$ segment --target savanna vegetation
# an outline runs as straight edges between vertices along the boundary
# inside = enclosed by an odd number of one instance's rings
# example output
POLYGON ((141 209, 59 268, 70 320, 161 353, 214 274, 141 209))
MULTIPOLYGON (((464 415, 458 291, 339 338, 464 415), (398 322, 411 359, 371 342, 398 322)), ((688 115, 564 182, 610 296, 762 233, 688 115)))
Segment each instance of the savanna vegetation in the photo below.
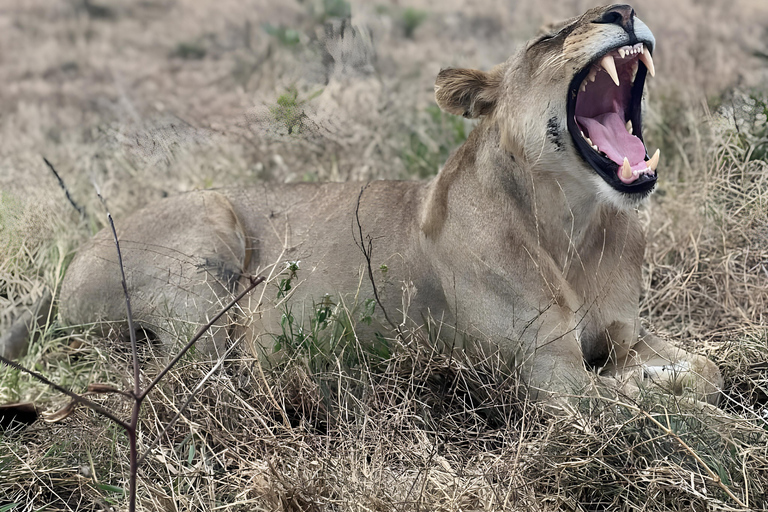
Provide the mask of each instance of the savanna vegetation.
MULTIPOLYGON (((767 510, 768 506, 768 90, 768 4, 762 0, 724 2, 639 0, 633 6, 657 37, 656 78, 649 81, 645 131, 648 148, 661 148, 659 189, 639 212, 648 236, 642 315, 651 329, 715 360, 725 379, 720 410, 694 410, 652 393, 638 401, 595 402, 552 416, 518 396, 516 377, 495 354, 445 354, 435 349, 434 331, 382 332, 374 339, 358 339, 354 326, 372 321, 372 300, 351 311, 319 303, 302 313, 285 310, 283 335, 275 341, 292 355, 277 368, 261 369, 247 344, 240 343, 216 372, 200 353, 190 352, 147 399, 140 418, 140 451, 155 445, 139 471, 138 510, 378 510, 767 510), (192 391, 200 387, 179 421, 164 430, 192 391)), ((442 113, 433 102, 432 85, 441 66, 488 68, 504 60, 545 23, 576 15, 593 4, 581 1, 419 0, 404 2, 325 0, 144 0, 24 0, 0 7, 0 334, 47 290, 54 296, 76 248, 107 223, 95 189, 99 189, 119 225, 122 216, 150 202, 188 190, 269 182, 430 178, 473 128, 473 122, 442 113), (84 215, 73 209, 42 157, 54 164, 84 215), (332 35, 355 29, 356 46, 332 35)), ((123 430, 88 409, 78 408, 63 420, 0 429, 0 512, 43 510, 114 510, 126 508, 128 445, 123 430)), ((64 329, 57 320, 55 299, 20 363, 77 392, 96 382, 131 389, 130 355, 118 334, 64 329)), ((0 403, 34 402, 41 411, 58 411, 69 399, 16 370, 0 365, 0 403)), ((301 265, 290 265, 269 284, 268 293, 285 293, 302 273, 301 265)), ((140 353, 144 379, 156 375, 164 360, 149 343, 140 353)), ((115 394, 89 397, 125 417, 131 404, 115 394)))

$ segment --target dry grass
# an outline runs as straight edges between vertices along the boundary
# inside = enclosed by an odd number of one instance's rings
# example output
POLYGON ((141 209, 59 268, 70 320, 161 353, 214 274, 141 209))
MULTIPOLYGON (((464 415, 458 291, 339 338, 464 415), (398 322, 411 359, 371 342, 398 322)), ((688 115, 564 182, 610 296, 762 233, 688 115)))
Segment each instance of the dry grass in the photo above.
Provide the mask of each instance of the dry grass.
MULTIPOLYGON (((643 315, 654 328, 715 359, 725 376, 724 410, 701 410, 650 394, 638 403, 583 402, 583 407, 552 418, 517 396, 517 381, 493 353, 468 361, 464 354, 438 354, 424 332, 409 333, 386 352, 347 339, 336 353, 297 351, 291 363, 264 375, 243 350, 211 377, 182 419, 164 435, 163 427, 211 367, 191 356, 172 372, 143 409, 140 446, 160 441, 140 472, 140 510, 768 510, 768 381, 766 316, 768 296, 768 137, 765 114, 750 93, 768 77, 768 6, 762 1, 664 3, 647 0, 634 5, 656 35, 658 79, 651 82, 647 138, 650 147, 661 147, 665 163, 659 191, 644 211, 649 239, 643 315)), ((410 2, 411 11, 396 4, 353 3, 354 18, 373 30, 372 52, 353 56, 360 65, 343 71, 323 64, 322 18, 343 2, 195 1, 33 0, 0 8, 0 46, 7 49, 0 64, 0 191, 0 330, 45 288, 56 289, 74 249, 105 223, 91 184, 98 184, 116 217, 162 196, 197 188, 290 180, 398 178, 433 172, 467 126, 430 110, 432 82, 440 67, 459 65, 487 68, 503 60, 543 22, 579 13, 588 3, 551 0, 531 4, 488 1, 410 2), (274 116, 279 97, 292 89, 306 118, 300 135, 286 134, 293 116, 274 116), (40 157, 51 159, 89 215, 83 222, 69 206, 40 157)), ((102 510, 124 506, 128 445, 120 430, 86 410, 79 410, 60 426, 39 422, 25 430, 0 433, 0 507, 17 502, 16 510, 102 510)), ((128 388, 128 355, 111 340, 63 332, 52 317, 22 362, 79 391, 92 381, 128 388)), ((53 410, 63 401, 42 386, 4 368, 0 370, 1 400, 33 400, 53 410)), ((154 357, 145 356, 144 373, 149 378, 158 371, 154 357)), ((99 399, 127 415, 128 405, 117 398, 99 399)))

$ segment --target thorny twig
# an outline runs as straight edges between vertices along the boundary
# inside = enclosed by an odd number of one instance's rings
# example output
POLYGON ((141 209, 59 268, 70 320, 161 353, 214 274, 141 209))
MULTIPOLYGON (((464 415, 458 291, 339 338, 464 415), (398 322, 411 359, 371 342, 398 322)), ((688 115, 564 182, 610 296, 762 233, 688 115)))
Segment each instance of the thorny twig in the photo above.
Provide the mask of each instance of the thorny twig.
POLYGON ((224 362, 232 351, 238 346, 242 337, 232 344, 211 369, 200 381, 197 385, 188 395, 184 402, 182 403, 174 417, 165 425, 163 429, 138 460, 139 467, 155 447, 163 436, 176 422, 182 415, 184 411, 194 398, 207 380, 212 376, 224 362))
POLYGON ((355 242, 361 250, 366 260, 367 270, 376 303, 378 304, 382 311, 386 320, 392 328, 396 330, 401 340, 404 337, 399 325, 391 321, 379 297, 373 273, 372 264, 372 239, 369 235, 364 238, 359 213, 361 200, 365 189, 371 184, 369 182, 361 188, 356 204, 355 213, 355 219, 360 240, 359 244, 355 237, 355 242))

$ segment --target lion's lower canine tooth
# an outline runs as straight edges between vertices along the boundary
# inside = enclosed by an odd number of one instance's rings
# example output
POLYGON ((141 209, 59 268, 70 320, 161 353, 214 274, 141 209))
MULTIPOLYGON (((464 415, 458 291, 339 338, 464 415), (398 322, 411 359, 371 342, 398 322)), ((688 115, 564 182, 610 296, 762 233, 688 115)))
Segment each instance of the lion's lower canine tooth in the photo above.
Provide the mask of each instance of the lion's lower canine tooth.
POLYGON ((648 166, 651 170, 655 172, 659 162, 660 154, 660 149, 657 149, 653 156, 652 157, 648 162, 648 166))
POLYGON ((625 157, 623 162, 622 169, 622 177, 626 180, 630 179, 633 175, 630 163, 629 162, 627 157, 625 157))
POLYGON ((645 65, 648 69, 649 72, 652 77, 655 77, 655 70, 651 54, 647 48, 644 48, 642 53, 639 58, 645 65))
POLYGON ((617 86, 621 85, 620 84, 619 79, 615 65, 614 58, 610 55, 606 55, 601 61, 601 65, 609 75, 617 86))

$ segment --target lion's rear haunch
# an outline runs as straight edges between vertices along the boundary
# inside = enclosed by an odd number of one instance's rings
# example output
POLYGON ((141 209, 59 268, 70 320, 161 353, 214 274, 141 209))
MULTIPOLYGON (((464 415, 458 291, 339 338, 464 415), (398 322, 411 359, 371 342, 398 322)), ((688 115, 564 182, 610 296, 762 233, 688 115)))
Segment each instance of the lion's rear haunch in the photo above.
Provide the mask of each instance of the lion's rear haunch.
MULTIPOLYGON (((212 316, 228 299, 234 289, 246 262, 246 236, 228 200, 218 192, 206 191, 166 199, 119 220, 116 225, 132 309, 137 327, 150 331, 160 340, 168 341, 182 337, 194 331, 202 318, 212 316)), ((126 307, 116 246, 110 229, 104 229, 80 250, 72 262, 62 283, 60 313, 64 322, 69 325, 97 324, 103 331, 114 328, 125 329, 126 307)), ((223 334, 214 329, 213 339, 222 338, 223 334)))
MULTIPOLYGON (((131 297, 139 324, 153 330, 161 340, 175 340, 187 325, 201 325, 229 299, 242 273, 279 276, 287 262, 300 262, 295 285, 286 301, 274 282, 242 305, 239 323, 264 362, 280 356, 272 347, 285 307, 296 314, 322 301, 347 309, 376 295, 392 323, 415 326, 430 318, 442 323, 438 331, 461 344, 468 339, 497 351, 519 370, 531 398, 559 400, 598 388, 633 394, 652 384, 670 392, 715 401, 721 381, 718 369, 704 357, 694 355, 641 330, 638 317, 644 237, 635 209, 655 187, 661 154, 646 149, 642 131, 645 82, 655 73, 652 55, 657 41, 629 5, 594 8, 545 32, 493 70, 442 69, 435 83, 436 101, 445 112, 482 120, 431 182, 386 182, 333 184, 265 185, 246 189, 197 192, 162 201, 117 222, 131 297)), ((81 250, 69 270, 61 291, 62 318, 72 324, 125 321, 124 303, 111 233, 103 231, 81 250)), ((224 340, 226 321, 213 341, 224 340)), ((375 319, 385 324, 378 307, 375 319)))

